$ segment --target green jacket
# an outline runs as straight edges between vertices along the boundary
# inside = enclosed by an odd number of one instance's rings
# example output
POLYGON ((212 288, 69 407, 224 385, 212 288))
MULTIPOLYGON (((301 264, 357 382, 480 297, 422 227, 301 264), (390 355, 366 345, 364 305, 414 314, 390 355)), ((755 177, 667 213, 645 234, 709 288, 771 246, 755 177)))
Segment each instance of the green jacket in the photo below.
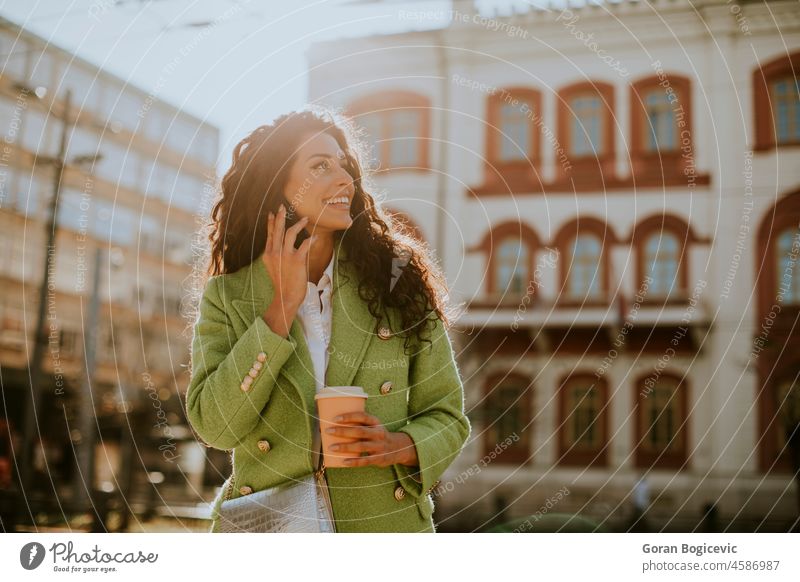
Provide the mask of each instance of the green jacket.
MULTIPOLYGON (((410 356, 403 353, 403 337, 394 334, 384 340, 375 331, 384 326, 393 331, 401 329, 397 312, 390 313, 390 320, 377 321, 358 294, 358 277, 352 266, 338 260, 347 254, 341 245, 336 245, 332 297, 332 324, 326 385, 360 385, 368 394, 365 411, 378 417, 388 430, 406 432, 415 443, 420 469, 415 475, 412 467, 397 464, 389 467, 370 466, 326 469, 333 511, 339 532, 434 532, 432 490, 447 467, 456 459, 472 429, 465 414, 463 388, 450 339, 440 318, 429 337, 433 342, 411 343, 410 356)), ((238 272, 210 278, 204 290, 192 343, 192 375, 187 393, 187 417, 200 438, 211 447, 233 451, 233 473, 213 503, 211 532, 218 531, 218 510, 231 478, 233 499, 312 472, 312 420, 316 416, 314 368, 298 319, 293 321, 288 339, 273 332, 261 317, 273 299, 274 287, 260 256, 238 272), (267 358, 247 391, 240 386, 261 352, 267 358)))

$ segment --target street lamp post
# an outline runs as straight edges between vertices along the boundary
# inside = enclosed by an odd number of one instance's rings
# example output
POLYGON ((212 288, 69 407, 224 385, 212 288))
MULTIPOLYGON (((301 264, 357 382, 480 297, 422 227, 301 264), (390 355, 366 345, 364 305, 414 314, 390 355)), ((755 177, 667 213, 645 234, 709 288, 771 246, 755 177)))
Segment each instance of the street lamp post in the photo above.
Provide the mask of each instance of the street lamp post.
POLYGON ((65 97, 60 140, 58 153, 53 162, 55 169, 52 197, 50 201, 46 225, 46 247, 42 282, 40 286, 38 311, 35 330, 33 355, 29 365, 31 377, 31 390, 30 399, 26 400, 26 408, 24 417, 22 457, 20 473, 20 482, 22 494, 27 497, 31 481, 34 440, 35 433, 38 432, 38 409, 44 375, 43 370, 43 358, 48 335, 44 329, 46 316, 46 309, 52 271, 55 266, 55 244, 60 188, 64 170, 69 122, 69 116, 71 105, 71 90, 67 89, 65 97))

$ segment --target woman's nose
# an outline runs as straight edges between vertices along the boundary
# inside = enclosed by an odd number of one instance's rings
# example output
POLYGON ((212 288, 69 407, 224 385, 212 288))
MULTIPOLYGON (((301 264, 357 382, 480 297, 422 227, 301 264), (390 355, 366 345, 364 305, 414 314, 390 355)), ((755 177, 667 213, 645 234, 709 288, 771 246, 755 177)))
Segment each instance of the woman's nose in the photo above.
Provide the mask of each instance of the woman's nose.
POLYGON ((337 179, 337 183, 341 185, 349 185, 353 180, 353 178, 347 170, 339 165, 339 174, 337 179))

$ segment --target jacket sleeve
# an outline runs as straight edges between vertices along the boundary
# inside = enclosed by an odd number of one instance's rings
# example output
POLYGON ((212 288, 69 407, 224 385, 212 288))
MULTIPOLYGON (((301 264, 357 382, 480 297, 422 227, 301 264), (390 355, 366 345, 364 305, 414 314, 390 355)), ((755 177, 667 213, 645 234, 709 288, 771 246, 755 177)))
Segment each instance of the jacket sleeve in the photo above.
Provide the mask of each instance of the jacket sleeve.
POLYGON ((451 341, 441 319, 437 318, 435 327, 430 334, 431 345, 426 341, 421 342, 418 351, 411 357, 409 373, 409 423, 398 430, 407 434, 413 439, 419 462, 419 469, 416 473, 414 467, 398 464, 393 465, 397 477, 404 489, 416 499, 427 493, 459 454, 471 431, 470 423, 464 412, 464 392, 451 341))
POLYGON ((199 309, 199 316, 195 324, 192 345, 192 373, 187 392, 187 418, 199 436, 211 447, 226 450, 234 448, 255 427, 274 388, 279 371, 296 347, 294 337, 285 338, 271 330, 259 314, 244 333, 237 339, 219 294, 219 277, 212 277, 205 287, 199 309), (266 357, 247 391, 241 388, 244 379, 257 362, 262 352, 266 357))

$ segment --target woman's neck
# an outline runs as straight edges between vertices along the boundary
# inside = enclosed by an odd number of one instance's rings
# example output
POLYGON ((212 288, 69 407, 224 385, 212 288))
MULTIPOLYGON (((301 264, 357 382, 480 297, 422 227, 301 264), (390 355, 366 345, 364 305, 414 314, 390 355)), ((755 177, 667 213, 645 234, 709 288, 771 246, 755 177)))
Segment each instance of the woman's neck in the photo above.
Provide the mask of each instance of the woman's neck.
POLYGON ((317 284, 322 276, 332 257, 334 248, 334 234, 332 231, 328 232, 318 232, 314 233, 317 237, 316 241, 312 243, 308 256, 308 281, 317 284))

